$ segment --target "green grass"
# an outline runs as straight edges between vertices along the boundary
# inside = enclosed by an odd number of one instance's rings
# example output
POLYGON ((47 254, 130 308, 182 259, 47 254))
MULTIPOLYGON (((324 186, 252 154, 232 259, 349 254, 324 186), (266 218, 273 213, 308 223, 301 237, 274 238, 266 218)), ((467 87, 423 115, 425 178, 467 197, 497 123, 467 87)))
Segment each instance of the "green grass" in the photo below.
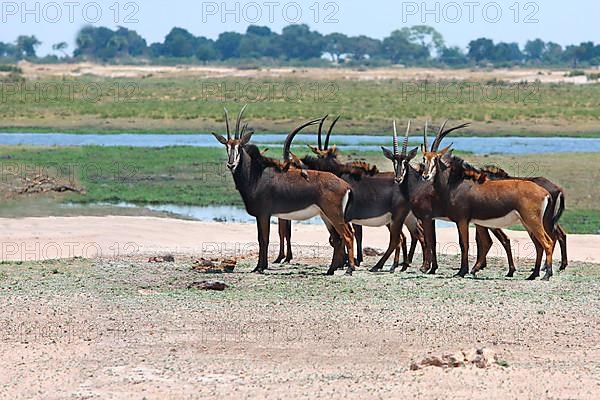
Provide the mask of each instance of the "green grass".
POLYGON ((3 88, 0 116, 2 130, 43 132, 57 130, 82 133, 97 132, 196 132, 222 128, 223 105, 237 111, 241 103, 251 103, 246 119, 262 131, 279 132, 289 129, 290 124, 329 113, 340 114, 344 117, 337 131, 369 133, 388 132, 390 118, 440 120, 445 118, 475 122, 472 128, 464 134, 483 135, 502 134, 525 135, 543 134, 600 137, 600 131, 595 123, 600 119, 600 85, 538 84, 517 85, 502 82, 472 83, 420 81, 416 83, 393 80, 369 81, 352 81, 348 80, 320 81, 293 79, 269 79, 229 78, 223 80, 192 78, 105 78, 84 76, 62 80, 27 81, 26 86, 28 92, 12 86, 3 88))
MULTIPOLYGON (((170 203, 188 205, 231 205, 242 206, 241 198, 235 189, 232 177, 225 167, 226 151, 221 148, 170 147, 162 148, 110 147, 86 146, 65 148, 0 147, 1 186, 10 187, 18 186, 21 177, 41 174, 53 176, 60 182, 74 184, 85 189, 85 194, 66 194, 56 198, 40 197, 26 197, 28 208, 52 211, 51 204, 70 202, 78 203, 125 202, 140 204, 170 203)), ((600 197, 600 188, 596 183, 600 178, 600 163, 596 153, 563 154, 517 156, 499 155, 480 156, 469 154, 462 155, 476 165, 494 164, 501 166, 516 176, 544 176, 563 186, 566 190, 567 208, 561 222, 568 232, 597 234, 600 228, 600 209, 596 200, 600 197)), ((346 160, 363 160, 378 165, 381 170, 391 170, 391 163, 379 152, 348 151, 345 155, 346 160)), ((23 208, 24 199, 7 196, 0 201, 0 213, 4 216, 17 215, 17 211, 23 208)), ((269 152, 269 156, 278 157, 281 149, 273 147, 269 152)), ((302 155, 308 151, 305 146, 296 146, 297 155, 302 155)))
POLYGON ((206 205, 213 204, 230 204, 241 205, 241 200, 225 167, 225 150, 208 148, 174 147, 160 149, 86 146, 69 148, 0 148, 1 165, 5 179, 11 178, 15 169, 21 176, 39 173, 52 175, 62 182, 71 182, 78 186, 85 188, 86 194, 72 194, 65 196, 64 201, 81 203, 102 202, 129 202, 141 204, 154 203, 166 203, 206 205))

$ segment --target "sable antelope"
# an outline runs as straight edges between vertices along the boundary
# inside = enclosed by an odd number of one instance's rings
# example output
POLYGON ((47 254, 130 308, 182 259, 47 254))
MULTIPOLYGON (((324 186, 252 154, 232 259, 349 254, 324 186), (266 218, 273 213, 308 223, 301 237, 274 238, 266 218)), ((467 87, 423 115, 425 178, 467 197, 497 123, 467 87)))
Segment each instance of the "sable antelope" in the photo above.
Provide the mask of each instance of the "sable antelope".
POLYGON ((439 206, 440 201, 433 187, 433 183, 424 179, 422 173, 410 165, 410 161, 415 158, 418 148, 413 149, 407 153, 408 141, 408 136, 410 129, 410 120, 408 123, 406 133, 401 152, 398 151, 398 140, 396 122, 393 120, 393 152, 382 146, 382 150, 385 157, 392 161, 394 169, 394 178, 404 196, 408 201, 412 213, 421 221, 424 232, 423 264, 420 268, 422 272, 435 273, 438 267, 437 258, 435 247, 436 242, 434 218, 444 216, 443 206, 439 206))
MULTIPOLYGON (((295 135, 290 133, 284 146, 284 159, 289 160, 293 159, 311 170, 315 170, 331 172, 343 179, 352 187, 353 199, 351 222, 355 225, 378 227, 388 225, 390 232, 390 240, 388 248, 377 264, 370 271, 380 271, 393 251, 397 249, 403 237, 402 228, 405 220, 410 211, 406 200, 399 189, 394 183, 394 173, 379 173, 377 169, 364 164, 343 164, 337 158, 336 148, 333 147, 324 153, 324 157, 313 157, 309 156, 299 159, 291 154, 290 148, 295 135)), ((332 124, 325 142, 325 147, 328 148, 330 134, 339 117, 332 124)), ((390 272, 395 270, 400 262, 398 252, 390 272)), ((406 258, 402 265, 402 271, 407 270, 406 258)), ((321 132, 326 117, 321 120, 319 132, 321 132)), ((321 145, 321 135, 317 144, 321 145)))
MULTIPOLYGON (((443 161, 451 154, 450 145, 439 151, 442 140, 450 133, 463 128, 469 125, 469 123, 462 124, 446 130, 447 119, 441 126, 430 148, 428 148, 428 122, 425 122, 423 143, 421 147, 423 158, 423 177, 427 180, 432 180, 435 175, 436 169, 436 164, 435 160, 439 159, 443 161)), ((492 241, 489 232, 490 230, 498 240, 499 240, 506 252, 509 266, 509 270, 506 276, 513 277, 516 270, 512 255, 512 251, 509 237, 500 229, 490 229, 477 225, 476 226, 477 260, 475 265, 472 270, 473 275, 487 266, 486 256, 491 247, 492 241)))
MULTIPOLYGON (((320 215, 329 231, 334 253, 333 259, 327 274, 331 275, 339 267, 344 265, 344 246, 350 256, 347 274, 352 274, 354 268, 353 234, 350 224, 345 221, 352 208, 352 191, 349 185, 335 175, 325 172, 289 169, 289 165, 281 165, 261 155, 257 147, 249 142, 254 132, 247 132, 247 123, 240 132, 241 119, 246 106, 238 114, 234 136, 231 135, 228 112, 225 108, 225 118, 227 138, 213 132, 214 137, 227 148, 227 166, 232 174, 237 189, 242 197, 247 212, 257 219, 259 254, 258 264, 253 272, 263 272, 268 266, 267 256, 268 252, 270 221, 272 216, 286 220, 304 220, 320 215)), ((294 135, 303 129, 320 121, 318 119, 302 124, 289 134, 294 135)))
MULTIPOLYGON (((554 214, 550 206, 551 196, 545 189, 530 181, 510 179, 477 181, 468 177, 476 174, 464 160, 452 156, 450 167, 446 167, 439 158, 435 160, 435 171, 432 181, 434 191, 433 199, 438 213, 440 208, 443 215, 457 224, 461 250, 461 269, 457 275, 463 277, 468 273, 468 250, 469 222, 488 228, 503 228, 521 222, 542 247, 546 255, 545 265, 546 273, 543 279, 548 280, 552 275, 552 256, 554 244, 548 233, 554 214)), ((416 148, 410 154, 394 155, 396 176, 401 185, 407 176, 406 189, 410 195, 411 207, 421 196, 418 186, 414 184, 414 170, 407 162, 416 155, 416 148)), ((426 243, 432 238, 426 227, 430 226, 431 215, 428 220, 423 220, 425 227, 426 243)), ((539 268, 527 279, 532 280, 539 276, 539 268)), ((408 139, 408 130, 406 131, 405 144, 408 139)), ((427 245, 429 252, 432 246, 427 245)), ((431 253, 427 256, 431 260, 431 253)))
MULTIPOLYGON (((397 220, 393 209, 406 207, 405 201, 399 197, 395 187, 393 173, 381 173, 376 167, 363 162, 357 162, 343 163, 339 161, 339 151, 335 145, 329 146, 331 136, 333 129, 340 118, 339 116, 333 121, 328 130, 323 144, 322 136, 324 123, 328 116, 326 115, 319 123, 317 147, 307 145, 316 156, 306 156, 298 160, 308 168, 331 172, 345 180, 352 186, 355 200, 353 211, 353 225, 357 246, 357 264, 362 263, 362 226, 360 222, 367 226, 381 226, 386 225, 392 234, 391 220, 397 220), (381 188, 389 182, 389 188, 381 188)), ((406 270, 412 262, 417 242, 420 241, 422 248, 424 240, 422 230, 418 221, 410 212, 404 222, 408 229, 411 236, 411 249, 407 253, 406 238, 400 229, 400 241, 403 253, 402 271, 406 270)), ((396 248, 393 265, 390 272, 394 272, 399 264, 399 248, 396 248)), ((290 154, 291 142, 286 144, 285 153, 290 154)), ((379 263, 372 270, 380 270, 383 264, 379 263)))
MULTIPOLYGON (((292 250, 291 245, 291 221, 280 219, 278 219, 278 231, 280 240, 279 245, 279 252, 277 258, 272 262, 276 264, 281 263, 289 263, 293 258, 292 250)), ((279 164, 279 169, 286 168, 274 159, 270 159, 272 164, 279 164)), ((269 150, 269 148, 265 148, 260 154, 266 159, 265 155, 269 150)))
MULTIPOLYGON (((561 264, 559 270, 564 270, 568 265, 567 248, 566 233, 558 222, 565 208, 565 195, 563 189, 548 179, 543 177, 512 177, 505 171, 495 166, 488 165, 480 169, 489 179, 518 179, 530 181, 546 189, 551 194, 551 203, 550 207, 555 210, 552 225, 551 236, 555 244, 558 240, 561 250, 561 264)), ((540 265, 542 257, 542 247, 533 239, 536 250, 536 265, 540 265)))
MULTIPOLYGON (((562 257, 560 270, 564 270, 568 264, 566 249, 566 234, 558 222, 565 208, 564 193, 563 189, 549 180, 542 177, 528 178, 512 177, 502 169, 494 166, 487 166, 481 169, 468 166, 464 171, 466 175, 480 183, 488 179, 514 179, 530 181, 544 188, 551 196, 550 208, 554 210, 550 233, 554 245, 559 241, 562 257)), ((452 158, 449 151, 450 145, 439 152, 439 147, 443 139, 451 132, 457 129, 443 130, 447 122, 446 120, 440 129, 430 150, 427 149, 427 136, 424 137, 423 153, 425 168, 430 176, 435 174, 436 160, 440 160, 448 167, 452 158)), ((477 233, 476 237, 478 253, 477 261, 471 272, 475 274, 486 266, 486 256, 492 244, 488 229, 476 225, 477 233)), ((506 250, 509 264, 509 277, 513 276, 515 270, 509 239, 500 229, 490 229, 500 241, 506 250)), ((534 236, 530 234, 536 249, 536 264, 535 270, 540 268, 543 249, 534 236)), ((468 124, 463 124, 456 128, 464 127, 468 124)))

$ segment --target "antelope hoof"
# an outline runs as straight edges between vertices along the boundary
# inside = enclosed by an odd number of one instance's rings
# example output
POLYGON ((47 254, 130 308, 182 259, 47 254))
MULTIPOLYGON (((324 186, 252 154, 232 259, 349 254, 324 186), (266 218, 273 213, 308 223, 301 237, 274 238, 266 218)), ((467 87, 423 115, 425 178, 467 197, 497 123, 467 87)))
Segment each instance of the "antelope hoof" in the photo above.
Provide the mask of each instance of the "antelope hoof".
POLYGON ((559 271, 562 271, 566 269, 568 265, 569 264, 561 264, 560 268, 559 266, 559 271))
POLYGON ((378 272, 383 268, 377 265, 373 267, 368 271, 373 272, 378 272))
POLYGON ((532 281, 539 277, 539 273, 533 272, 535 273, 533 273, 525 280, 532 281))
POLYGON ((252 273, 263 274, 265 269, 267 268, 262 268, 257 266, 252 272, 252 273))
POLYGON ((350 276, 352 276, 353 272, 356 269, 351 266, 349 266, 346 271, 345 274, 345 275, 350 276))
POLYGON ((461 270, 456 274, 453 276, 457 277, 464 278, 468 272, 468 269, 467 271, 463 270, 461 270))
POLYGON ((423 273, 428 273, 429 269, 429 266, 424 265, 420 267, 420 271, 423 273))
POLYGON ((336 267, 332 265, 332 267, 331 265, 326 273, 326 275, 333 276, 331 275, 335 275, 334 274, 337 269, 337 267, 336 267))
POLYGON ((512 270, 508 272, 506 276, 506 277, 510 278, 514 277, 514 272, 516 271, 512 270))
POLYGON ((284 261, 283 260, 283 264, 289 264, 293 258, 291 257, 286 257, 284 261))
POLYGON ((549 281, 551 276, 553 275, 551 274, 546 273, 542 279, 540 280, 545 281, 549 281))
POLYGON ((280 256, 275 260, 273 262, 274 264, 278 264, 282 263, 282 262, 284 258, 284 256, 280 256))
POLYGON ((430 275, 435 275, 436 273, 437 268, 433 268, 426 273, 430 275))
POLYGON ((541 279, 544 281, 549 281, 550 279, 553 275, 552 267, 550 266, 546 266, 545 271, 546 271, 544 277, 541 279))
POLYGON ((407 271, 407 270, 410 266, 410 264, 405 262, 403 262, 402 265, 402 267, 400 271, 403 272, 407 271))

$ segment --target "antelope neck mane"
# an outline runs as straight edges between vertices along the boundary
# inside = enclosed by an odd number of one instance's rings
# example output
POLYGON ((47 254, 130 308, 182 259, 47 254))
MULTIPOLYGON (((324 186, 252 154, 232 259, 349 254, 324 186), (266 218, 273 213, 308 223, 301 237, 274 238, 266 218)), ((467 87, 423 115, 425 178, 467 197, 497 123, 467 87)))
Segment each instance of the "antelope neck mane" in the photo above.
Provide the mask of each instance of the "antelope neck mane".
POLYGON ((487 174, 484 170, 478 168, 470 164, 462 158, 456 156, 452 156, 449 161, 449 166, 451 170, 451 180, 455 181, 466 180, 464 179, 471 180, 477 183, 483 183, 489 178, 487 174))
POLYGON ((325 170, 338 174, 348 174, 358 178, 365 175, 372 176, 379 173, 378 167, 374 166, 362 161, 357 161, 345 163, 341 163, 337 158, 333 157, 328 159, 307 155, 301 159, 302 162, 310 166, 327 169, 325 170))
POLYGON ((510 178, 510 175, 504 170, 494 165, 486 165, 488 166, 484 166, 481 170, 486 173, 486 174, 492 178, 499 178, 503 179, 510 178))
POLYGON ((274 168, 278 172, 283 172, 290 168, 290 163, 285 163, 275 159, 262 155, 260 151, 256 145, 252 144, 247 144, 244 149, 249 156, 251 160, 253 166, 258 166, 262 170, 269 168, 274 168))
POLYGON ((340 165, 340 173, 344 174, 348 174, 356 178, 359 178, 363 176, 373 176, 379 173, 379 171, 377 167, 361 161, 355 161, 357 162, 352 162, 340 165))

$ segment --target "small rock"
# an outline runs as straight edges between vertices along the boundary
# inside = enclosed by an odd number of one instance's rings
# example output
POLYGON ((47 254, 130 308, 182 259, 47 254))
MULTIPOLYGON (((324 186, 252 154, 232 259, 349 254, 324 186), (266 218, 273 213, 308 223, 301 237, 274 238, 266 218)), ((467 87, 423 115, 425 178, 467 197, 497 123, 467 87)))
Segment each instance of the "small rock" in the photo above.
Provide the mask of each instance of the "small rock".
POLYGON ((169 255, 162 256, 158 256, 150 257, 148 261, 150 263, 158 263, 171 262, 175 262, 174 256, 169 254, 169 255))
POLYGON ((215 263, 213 261, 205 259, 202 258, 196 262, 196 265, 202 267, 214 267, 215 265, 215 263))
POLYGON ((436 356, 431 356, 424 359, 420 362, 421 367, 432 366, 440 367, 444 366, 444 363, 441 358, 440 358, 436 356))
POLYGON ((474 358, 470 360, 472 364, 479 368, 486 368, 497 362, 497 356, 494 351, 488 349, 482 348, 484 349, 478 349, 474 358))
POLYGON ((233 259, 213 259, 209 260, 202 258, 195 262, 191 269, 205 273, 232 273, 237 265, 237 260, 233 259))
POLYGON ((442 359, 445 365, 449 367, 461 367, 465 365, 465 357, 463 352, 458 352, 451 354, 447 354, 442 357, 442 359))
POLYGON ((197 288, 195 289, 204 290, 209 290, 222 291, 229 287, 225 282, 221 281, 215 281, 209 280, 211 281, 206 281, 194 282, 188 286, 188 289, 197 288))
POLYGON ((383 251, 370 247, 365 247, 363 250, 363 254, 366 256, 381 256, 385 253, 383 251))
POLYGON ((410 370, 417 370, 431 366, 446 368, 452 368, 463 367, 467 365, 472 365, 479 368, 487 368, 493 366, 498 360, 496 353, 492 350, 483 348, 484 349, 474 349, 458 352, 445 354, 441 357, 435 356, 429 356, 418 362, 413 362, 410 366, 410 370))
POLYGON ((466 362, 470 362, 476 358, 478 353, 477 354, 477 349, 473 348, 472 349, 464 350, 463 351, 464 359, 466 362))

